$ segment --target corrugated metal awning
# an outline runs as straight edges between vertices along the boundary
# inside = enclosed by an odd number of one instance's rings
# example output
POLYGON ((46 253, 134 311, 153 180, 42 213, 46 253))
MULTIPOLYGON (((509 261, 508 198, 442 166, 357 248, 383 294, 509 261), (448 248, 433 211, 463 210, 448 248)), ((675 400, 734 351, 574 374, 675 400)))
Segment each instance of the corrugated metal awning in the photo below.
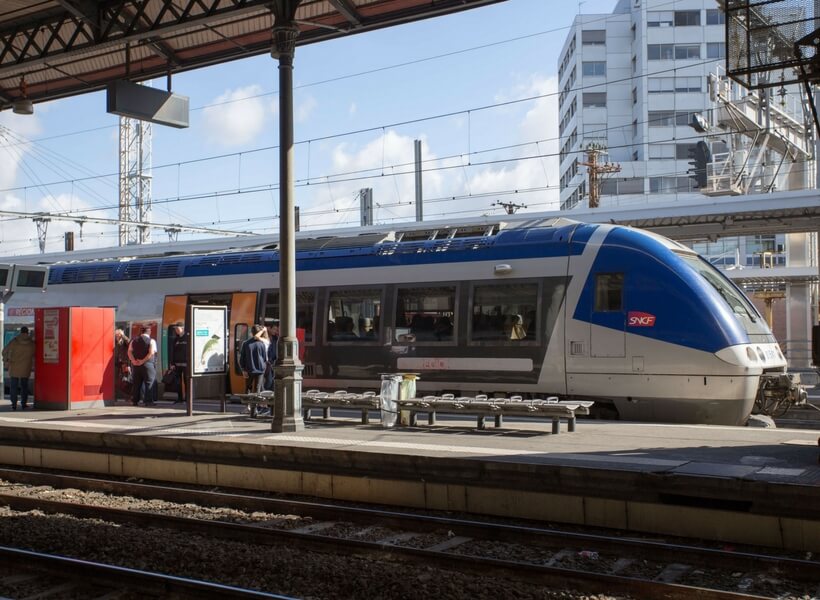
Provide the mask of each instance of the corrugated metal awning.
MULTIPOLYGON (((102 89, 110 82, 120 79, 138 81, 269 52, 274 19, 271 5, 284 0, 3 0, 0 4, 0 108, 8 108, 12 102, 22 96, 21 77, 25 78, 25 95, 34 102, 54 99, 102 89)), ((505 0, 302 0, 295 15, 300 31, 297 46, 494 3, 505 0)))

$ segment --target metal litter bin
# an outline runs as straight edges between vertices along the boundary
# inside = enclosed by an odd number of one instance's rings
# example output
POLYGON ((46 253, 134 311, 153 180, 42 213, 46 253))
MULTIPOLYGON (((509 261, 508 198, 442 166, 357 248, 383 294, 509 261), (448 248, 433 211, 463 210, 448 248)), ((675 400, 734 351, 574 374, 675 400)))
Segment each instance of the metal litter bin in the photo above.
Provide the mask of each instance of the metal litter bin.
POLYGON ((399 391, 403 376, 395 374, 381 374, 380 403, 381 423, 384 428, 391 428, 395 426, 397 421, 398 416, 397 401, 399 397, 399 391))
MULTIPOLYGON (((399 391, 399 400, 409 400, 416 397, 416 381, 419 377, 419 373, 398 373, 402 378, 399 391)), ((410 410, 402 410, 400 413, 400 424, 403 426, 410 426, 410 410)))

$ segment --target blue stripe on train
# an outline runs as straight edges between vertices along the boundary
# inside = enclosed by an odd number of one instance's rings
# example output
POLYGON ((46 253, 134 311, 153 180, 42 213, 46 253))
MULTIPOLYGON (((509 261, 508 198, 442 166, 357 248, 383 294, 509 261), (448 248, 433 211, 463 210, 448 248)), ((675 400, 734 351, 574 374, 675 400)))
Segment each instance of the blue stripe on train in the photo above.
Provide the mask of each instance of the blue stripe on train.
MULTIPOLYGON (((590 226, 569 225, 557 228, 534 228, 503 231, 493 236, 407 242, 385 243, 366 247, 311 251, 297 252, 297 271, 453 263, 477 261, 559 257, 583 252, 590 226), (575 228, 583 228, 586 239, 569 247, 568 242, 575 228)), ((278 253, 274 251, 257 251, 241 253, 224 253, 201 256, 143 259, 121 262, 94 263, 79 265, 54 265, 50 271, 49 284, 97 282, 270 273, 277 273, 279 269, 278 253)))
POLYGON ((607 235, 595 259, 573 315, 574 319, 593 324, 708 352, 714 352, 731 345, 748 343, 748 336, 742 326, 726 304, 709 284, 677 255, 657 240, 638 231, 625 228, 615 228, 607 235), (595 276, 602 273, 624 273, 623 311, 614 312, 594 311, 595 276), (654 326, 646 327, 628 326, 626 317, 631 310, 656 316, 654 326))

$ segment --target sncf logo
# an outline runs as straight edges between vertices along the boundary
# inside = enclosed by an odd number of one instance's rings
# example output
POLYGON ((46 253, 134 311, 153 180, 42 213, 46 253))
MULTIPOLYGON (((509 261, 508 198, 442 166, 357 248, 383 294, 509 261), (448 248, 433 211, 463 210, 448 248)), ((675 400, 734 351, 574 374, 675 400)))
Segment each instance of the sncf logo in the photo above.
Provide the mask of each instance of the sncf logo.
POLYGON ((654 315, 638 311, 628 311, 628 326, 633 327, 654 327, 656 319, 654 315))

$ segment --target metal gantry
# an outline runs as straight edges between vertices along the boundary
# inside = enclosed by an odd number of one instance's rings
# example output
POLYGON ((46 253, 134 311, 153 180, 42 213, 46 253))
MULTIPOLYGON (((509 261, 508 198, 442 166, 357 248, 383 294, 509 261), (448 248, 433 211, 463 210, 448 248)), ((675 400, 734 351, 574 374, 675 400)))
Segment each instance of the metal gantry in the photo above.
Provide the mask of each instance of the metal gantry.
POLYGON ((151 229, 143 224, 151 221, 151 202, 152 198, 151 185, 152 126, 149 122, 120 116, 119 144, 119 246, 150 243, 151 229), (128 223, 138 223, 134 225, 128 223))

